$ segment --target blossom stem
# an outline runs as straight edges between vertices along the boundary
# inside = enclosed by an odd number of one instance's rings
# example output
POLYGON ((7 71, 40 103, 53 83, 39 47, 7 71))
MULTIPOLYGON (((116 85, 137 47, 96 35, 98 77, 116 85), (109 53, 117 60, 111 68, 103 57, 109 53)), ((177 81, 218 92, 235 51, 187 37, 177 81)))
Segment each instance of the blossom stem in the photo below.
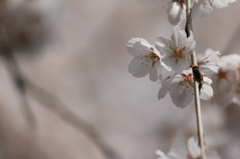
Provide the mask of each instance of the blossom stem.
MULTIPOLYGON (((199 92, 200 94, 199 87, 198 87, 200 83, 196 80, 196 74, 194 73, 196 70, 193 70, 194 82, 194 94, 195 102, 196 112, 197 128, 199 145, 201 148, 201 157, 202 159, 206 159, 206 154, 205 149, 206 151, 204 139, 204 134, 202 122, 201 111, 200 99, 199 92)), ((192 27, 192 17, 191 19, 192 4, 191 0, 186 0, 186 24, 185 29, 187 36, 188 37, 192 35, 193 34, 192 27)), ((197 72, 198 70, 199 72, 196 57, 196 53, 194 50, 193 53, 191 57, 192 61, 192 67, 196 69, 197 68, 197 72)))

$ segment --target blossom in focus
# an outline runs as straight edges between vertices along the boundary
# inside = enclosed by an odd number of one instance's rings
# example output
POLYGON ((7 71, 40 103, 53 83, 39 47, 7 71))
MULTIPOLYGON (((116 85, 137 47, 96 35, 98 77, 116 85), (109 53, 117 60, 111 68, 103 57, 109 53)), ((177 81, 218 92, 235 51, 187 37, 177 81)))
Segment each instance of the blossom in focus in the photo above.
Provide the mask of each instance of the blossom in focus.
POLYGON ((182 22, 185 21, 186 17, 186 7, 185 0, 170 0, 168 3, 168 8, 167 10, 168 14, 168 18, 169 22, 173 25, 177 25, 177 24, 182 22))
MULTIPOLYGON (((189 70, 185 70, 180 74, 176 74, 176 73, 171 76, 166 78, 161 81, 162 85, 161 89, 159 90, 158 97, 160 99, 164 98, 168 91, 172 99, 172 102, 178 107, 183 108, 190 104, 193 98, 194 92, 194 87, 193 74, 191 69, 187 69, 189 70)), ((211 86, 209 85, 213 82, 212 81, 210 78, 203 76, 203 82, 200 94, 200 98, 204 100, 209 100, 213 95, 213 91, 211 86)))
POLYGON ((234 103, 238 105, 240 105, 240 56, 237 54, 230 54, 232 55, 223 56, 217 60, 217 62, 219 66, 219 70, 218 74, 214 75, 211 77, 214 82, 213 84, 213 88, 215 93, 212 100, 219 105, 223 107, 225 107, 232 103, 234 103))
POLYGON ((208 15, 212 12, 213 8, 214 7, 219 8, 223 8, 228 6, 228 3, 231 3, 237 1, 235 0, 196 0, 194 1, 193 10, 193 16, 195 16, 204 17, 208 15))
POLYGON ((187 38, 187 36, 184 30, 180 30, 180 26, 178 25, 174 27, 172 37, 171 35, 171 40, 166 39, 162 37, 158 37, 158 38, 155 44, 156 48, 160 53, 162 56, 162 60, 161 58, 162 63, 166 65, 166 70, 170 71, 174 70, 175 72, 180 73, 184 70, 188 69, 190 67, 191 63, 191 55, 192 53, 195 49, 196 45, 192 35, 191 36, 187 38))
POLYGON ((160 58, 161 60, 161 56, 159 52, 153 45, 149 44, 147 40, 140 38, 133 38, 129 40, 126 46, 127 51, 134 57, 132 61, 130 63, 128 67, 128 70, 130 74, 131 72, 133 76, 138 78, 146 76, 148 74, 151 81, 157 81, 157 80, 162 78, 160 72, 162 66, 161 63, 160 58))

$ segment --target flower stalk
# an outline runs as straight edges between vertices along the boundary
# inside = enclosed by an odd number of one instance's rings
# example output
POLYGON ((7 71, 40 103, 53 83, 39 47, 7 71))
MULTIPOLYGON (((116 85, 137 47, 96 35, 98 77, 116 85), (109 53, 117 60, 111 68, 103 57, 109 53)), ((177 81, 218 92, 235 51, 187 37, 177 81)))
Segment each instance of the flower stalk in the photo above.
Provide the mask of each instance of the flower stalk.
MULTIPOLYGON (((204 139, 204 134, 202 122, 201 111, 200 98, 199 85, 201 84, 197 78, 197 77, 199 70, 198 63, 197 65, 196 53, 194 50, 193 53, 191 56, 192 64, 194 79, 194 95, 196 112, 197 128, 197 132, 199 145, 201 148, 201 155, 202 159, 206 159, 206 154, 205 149, 206 151, 204 139)), ((191 15, 192 9, 192 5, 191 0, 186 0, 186 22, 185 29, 187 36, 188 37, 192 35, 193 34, 192 29, 192 19, 191 15)))

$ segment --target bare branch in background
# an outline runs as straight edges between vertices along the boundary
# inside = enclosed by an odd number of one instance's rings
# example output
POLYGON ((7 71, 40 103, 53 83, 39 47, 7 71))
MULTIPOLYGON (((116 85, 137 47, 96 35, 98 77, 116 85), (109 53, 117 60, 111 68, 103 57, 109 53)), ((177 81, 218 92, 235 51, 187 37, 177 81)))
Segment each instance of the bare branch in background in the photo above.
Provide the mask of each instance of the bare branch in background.
POLYGON ((82 131, 94 142, 105 156, 106 158, 111 159, 123 159, 116 152, 116 151, 111 148, 102 138, 100 134, 93 126, 83 119, 73 112, 57 98, 48 92, 27 81, 27 87, 29 90, 31 95, 44 106, 50 110, 66 122, 71 125, 78 129, 78 130, 82 132, 82 131))
POLYGON ((19 95, 22 101, 21 106, 24 118, 29 125, 30 127, 35 128, 36 126, 36 120, 33 113, 31 108, 27 99, 26 88, 23 78, 19 69, 19 67, 16 61, 12 51, 11 48, 8 38, 8 36, 3 26, 1 26, 0 35, 1 35, 4 42, 1 46, 0 49, 1 54, 6 63, 5 63, 7 68, 9 72, 12 77, 14 83, 17 89, 19 95))
MULTIPOLYGON (((27 91, 29 90, 33 98, 34 98, 43 105, 66 122, 71 125, 78 129, 79 131, 83 131, 89 138, 100 150, 107 159, 122 159, 103 139, 95 128, 90 124, 73 112, 65 105, 58 99, 48 92, 35 85, 25 79, 22 74, 17 63, 10 46, 6 39, 6 44, 1 46, 1 50, 2 56, 6 62, 6 65, 9 71, 18 90, 19 94, 22 99, 22 109, 24 113, 24 117, 31 126, 36 126, 36 120, 27 100, 27 91)), ((2 26, 1 32, 7 40, 7 34, 2 26)))

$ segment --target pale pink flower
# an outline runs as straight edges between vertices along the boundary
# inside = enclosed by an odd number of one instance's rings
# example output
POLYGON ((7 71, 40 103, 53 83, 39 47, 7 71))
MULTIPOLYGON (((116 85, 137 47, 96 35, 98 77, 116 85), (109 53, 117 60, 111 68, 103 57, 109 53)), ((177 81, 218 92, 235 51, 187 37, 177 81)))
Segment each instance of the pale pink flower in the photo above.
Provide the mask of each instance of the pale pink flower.
POLYGON ((194 3, 192 11, 193 9, 193 17, 197 15, 197 16, 202 17, 204 17, 208 15, 213 11, 213 7, 219 8, 223 8, 228 6, 228 3, 231 3, 237 1, 235 0, 195 0, 194 3))
POLYGON ((192 35, 191 36, 187 38, 187 36, 184 30, 180 30, 180 26, 178 25, 174 27, 172 37, 171 35, 171 40, 166 39, 162 37, 158 37, 157 41, 155 44, 156 48, 160 53, 162 56, 161 60, 164 65, 165 63, 167 71, 172 71, 172 70, 178 73, 180 73, 184 70, 188 69, 190 67, 191 63, 191 57, 190 57, 192 53, 195 49, 196 45, 192 35))
MULTIPOLYGON (((190 68, 189 70, 185 70, 180 74, 173 74, 173 75, 162 80, 162 86, 160 90, 159 89, 158 98, 160 99, 164 98, 168 91, 172 99, 172 102, 178 107, 183 108, 190 104, 193 98, 194 92, 194 87, 192 70, 190 68)), ((209 100, 213 95, 213 91, 211 86, 210 85, 212 82, 212 80, 204 76, 203 77, 203 82, 202 87, 200 93, 200 98, 204 100, 209 100)))
POLYGON ((173 25, 177 25, 177 24, 182 22, 185 21, 186 17, 186 7, 185 0, 170 0, 168 4, 168 8, 167 10, 168 14, 168 18, 169 22, 173 25))
POLYGON ((220 57, 217 62, 219 66, 219 70, 218 74, 212 76, 211 78, 213 79, 214 83, 213 82, 213 87, 215 94, 212 100, 218 104, 223 107, 227 106, 232 103, 234 103, 240 105, 240 56, 236 54, 233 54, 229 55, 220 57))
POLYGON ((219 67, 217 63, 213 61, 210 60, 210 56, 211 57, 215 55, 220 55, 219 51, 214 51, 210 49, 207 49, 204 54, 202 58, 199 54, 197 55, 199 70, 203 75, 207 75, 216 74, 218 73, 219 67))
MULTIPOLYGON (((188 140, 187 146, 183 144, 180 144, 172 146, 171 150, 166 154, 160 150, 157 150, 156 153, 159 157, 158 159, 198 159, 201 155, 201 150, 197 143, 193 137, 190 137, 188 140)), ((209 152, 211 153, 207 153, 207 158, 210 159, 220 159, 220 158, 216 152, 209 152)))
POLYGON ((133 76, 138 78, 146 76, 148 74, 151 81, 157 81, 157 80, 162 78, 161 75, 160 71, 162 66, 160 61, 161 57, 160 53, 159 52, 153 45, 149 44, 147 40, 139 38, 131 38, 133 39, 129 40, 127 45, 126 46, 127 51, 134 57, 132 61, 130 63, 128 67, 128 70, 130 74, 131 72, 133 76))

